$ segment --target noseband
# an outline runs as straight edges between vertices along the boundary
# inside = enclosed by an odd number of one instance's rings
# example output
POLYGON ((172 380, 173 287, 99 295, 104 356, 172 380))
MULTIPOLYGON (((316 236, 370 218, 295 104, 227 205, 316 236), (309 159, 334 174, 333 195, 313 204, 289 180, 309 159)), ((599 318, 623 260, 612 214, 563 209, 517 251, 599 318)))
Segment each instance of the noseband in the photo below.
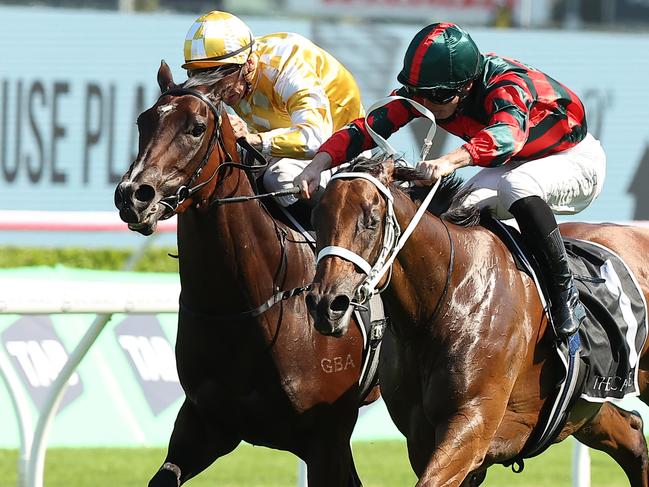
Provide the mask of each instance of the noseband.
POLYGON ((205 95, 199 91, 182 88, 175 88, 162 93, 159 99, 165 96, 180 96, 189 95, 197 98, 204 102, 212 113, 214 118, 214 127, 205 153, 199 165, 189 178, 186 183, 180 186, 174 195, 168 196, 161 199, 159 203, 166 207, 169 211, 159 219, 164 220, 169 218, 175 214, 179 206, 185 201, 199 191, 213 179, 218 171, 218 166, 214 171, 210 177, 204 182, 192 186, 208 162, 217 140, 225 152, 225 147, 221 135, 220 127, 221 123, 221 109, 222 105, 219 103, 218 107, 205 95))
POLYGON ((340 246, 327 246, 320 251, 317 257, 317 265, 325 256, 338 256, 357 265, 367 276, 357 288, 354 294, 354 304, 362 306, 375 294, 383 291, 389 283, 389 279, 381 289, 377 290, 376 286, 385 273, 390 269, 392 260, 388 263, 389 256, 394 252, 398 245, 401 232, 393 207, 393 197, 389 189, 376 178, 367 173, 353 172, 344 172, 333 175, 331 179, 356 179, 361 178, 371 182, 384 197, 386 204, 386 209, 382 247, 374 266, 355 252, 340 246))
MULTIPOLYGON (((420 205, 405 230, 402 233, 394 210, 393 197, 389 189, 376 178, 366 173, 354 172, 334 174, 331 179, 353 179, 360 178, 365 179, 373 184, 386 200, 386 210, 382 248, 374 265, 369 264, 363 257, 348 249, 338 246, 327 246, 320 251, 317 257, 316 266, 325 256, 336 256, 353 263, 363 270, 367 276, 355 290, 352 305, 362 307, 374 295, 386 289, 390 280, 389 276, 381 289, 377 289, 376 287, 385 274, 390 271, 398 253, 403 247, 425 213, 440 184, 441 179, 436 182, 420 205)), ((448 234, 450 249, 449 267, 447 273, 446 283, 433 315, 435 316, 448 290, 453 270, 454 252, 453 242, 447 226, 444 225, 448 234)))

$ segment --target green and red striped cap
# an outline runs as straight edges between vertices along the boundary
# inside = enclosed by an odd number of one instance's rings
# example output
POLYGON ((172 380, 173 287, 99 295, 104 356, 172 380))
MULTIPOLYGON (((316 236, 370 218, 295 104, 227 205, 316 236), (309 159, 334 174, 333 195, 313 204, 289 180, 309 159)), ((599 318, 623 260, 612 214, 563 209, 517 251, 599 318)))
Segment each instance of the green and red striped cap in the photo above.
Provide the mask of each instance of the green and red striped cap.
POLYGON ((401 84, 417 88, 436 88, 457 89, 479 76, 482 65, 482 57, 477 46, 468 34, 460 27, 451 23, 434 23, 424 28, 417 33, 411 42, 406 52, 402 71, 398 74, 397 79, 401 84))

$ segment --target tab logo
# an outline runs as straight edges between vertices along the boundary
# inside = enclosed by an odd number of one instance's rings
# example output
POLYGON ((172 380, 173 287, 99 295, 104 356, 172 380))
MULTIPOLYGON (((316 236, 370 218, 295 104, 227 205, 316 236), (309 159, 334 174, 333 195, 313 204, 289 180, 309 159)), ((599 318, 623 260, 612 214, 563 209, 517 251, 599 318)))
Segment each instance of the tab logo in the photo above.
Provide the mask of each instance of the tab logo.
MULTIPOLYGON (((37 408, 41 409, 45 401, 49 389, 68 359, 68 355, 53 326, 50 316, 24 316, 19 319, 2 333, 2 342, 6 352, 25 387, 37 408)), ((83 393, 83 387, 79 374, 75 373, 69 379, 67 388, 58 411, 63 409, 83 393)))
POLYGON ((167 339, 155 314, 139 316, 133 315, 124 319, 115 329, 116 340, 123 351, 137 381, 141 387, 145 398, 154 414, 158 415, 183 395, 178 378, 173 347, 167 339))
POLYGON ((152 336, 130 335, 125 334, 118 336, 118 340, 122 348, 127 352, 139 375, 142 381, 148 381, 179 382, 175 366, 175 358, 174 353, 169 343, 165 338, 158 336, 152 336))

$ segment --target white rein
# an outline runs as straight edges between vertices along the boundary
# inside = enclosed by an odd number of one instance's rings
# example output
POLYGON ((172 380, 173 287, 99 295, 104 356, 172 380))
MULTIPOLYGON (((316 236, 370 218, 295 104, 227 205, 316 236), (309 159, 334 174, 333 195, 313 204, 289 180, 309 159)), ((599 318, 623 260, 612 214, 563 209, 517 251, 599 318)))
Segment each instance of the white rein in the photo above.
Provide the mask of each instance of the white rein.
MULTIPOLYGON (((317 262, 327 256, 337 256, 354 263, 368 275, 357 289, 355 295, 356 303, 362 305, 372 296, 383 290, 377 290, 376 286, 391 267, 398 253, 403 247, 421 219, 440 184, 440 179, 432 187, 403 233, 401 231, 394 212, 392 195, 389 189, 376 178, 366 173, 345 172, 334 175, 331 179, 353 179, 360 178, 368 180, 382 193, 386 200, 386 211, 383 246, 375 264, 371 265, 361 256, 347 249, 337 246, 327 246, 318 253, 317 262)), ((367 119, 372 111, 383 106, 392 101, 401 99, 409 103, 423 115, 430 119, 432 123, 421 150, 420 159, 424 160, 429 152, 436 129, 435 117, 427 108, 413 100, 399 96, 392 96, 378 101, 368 109, 365 126, 376 144, 389 156, 394 158, 397 154, 393 147, 380 135, 371 128, 367 119)))

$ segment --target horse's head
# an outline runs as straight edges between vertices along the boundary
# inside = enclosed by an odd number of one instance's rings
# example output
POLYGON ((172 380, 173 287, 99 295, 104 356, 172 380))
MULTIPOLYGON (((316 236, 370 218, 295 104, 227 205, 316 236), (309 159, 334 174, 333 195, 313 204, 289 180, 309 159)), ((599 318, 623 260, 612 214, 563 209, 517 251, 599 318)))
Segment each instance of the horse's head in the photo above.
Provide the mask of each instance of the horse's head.
POLYGON ((205 205, 218 180, 217 169, 226 155, 224 139, 234 140, 231 126, 219 100, 200 87, 186 88, 175 85, 169 67, 162 61, 157 78, 162 94, 152 107, 140 114, 137 121, 139 132, 139 149, 138 156, 124 175, 115 192, 115 204, 123 221, 127 223, 130 229, 146 235, 153 233, 159 220, 168 218, 193 204, 205 205))
MULTIPOLYGON (((354 304, 367 304, 369 281, 377 274, 390 249, 385 249, 395 244, 394 236, 398 231, 392 210, 389 187, 394 167, 391 160, 380 162, 372 161, 369 166, 355 165, 353 169, 354 178, 350 172, 335 176, 329 184, 314 213, 314 220, 319 251, 317 269, 313 285, 306 299, 307 305, 314 319, 316 330, 326 335, 340 336, 346 333, 354 304)), ((377 286, 385 279, 380 277, 377 286)))

